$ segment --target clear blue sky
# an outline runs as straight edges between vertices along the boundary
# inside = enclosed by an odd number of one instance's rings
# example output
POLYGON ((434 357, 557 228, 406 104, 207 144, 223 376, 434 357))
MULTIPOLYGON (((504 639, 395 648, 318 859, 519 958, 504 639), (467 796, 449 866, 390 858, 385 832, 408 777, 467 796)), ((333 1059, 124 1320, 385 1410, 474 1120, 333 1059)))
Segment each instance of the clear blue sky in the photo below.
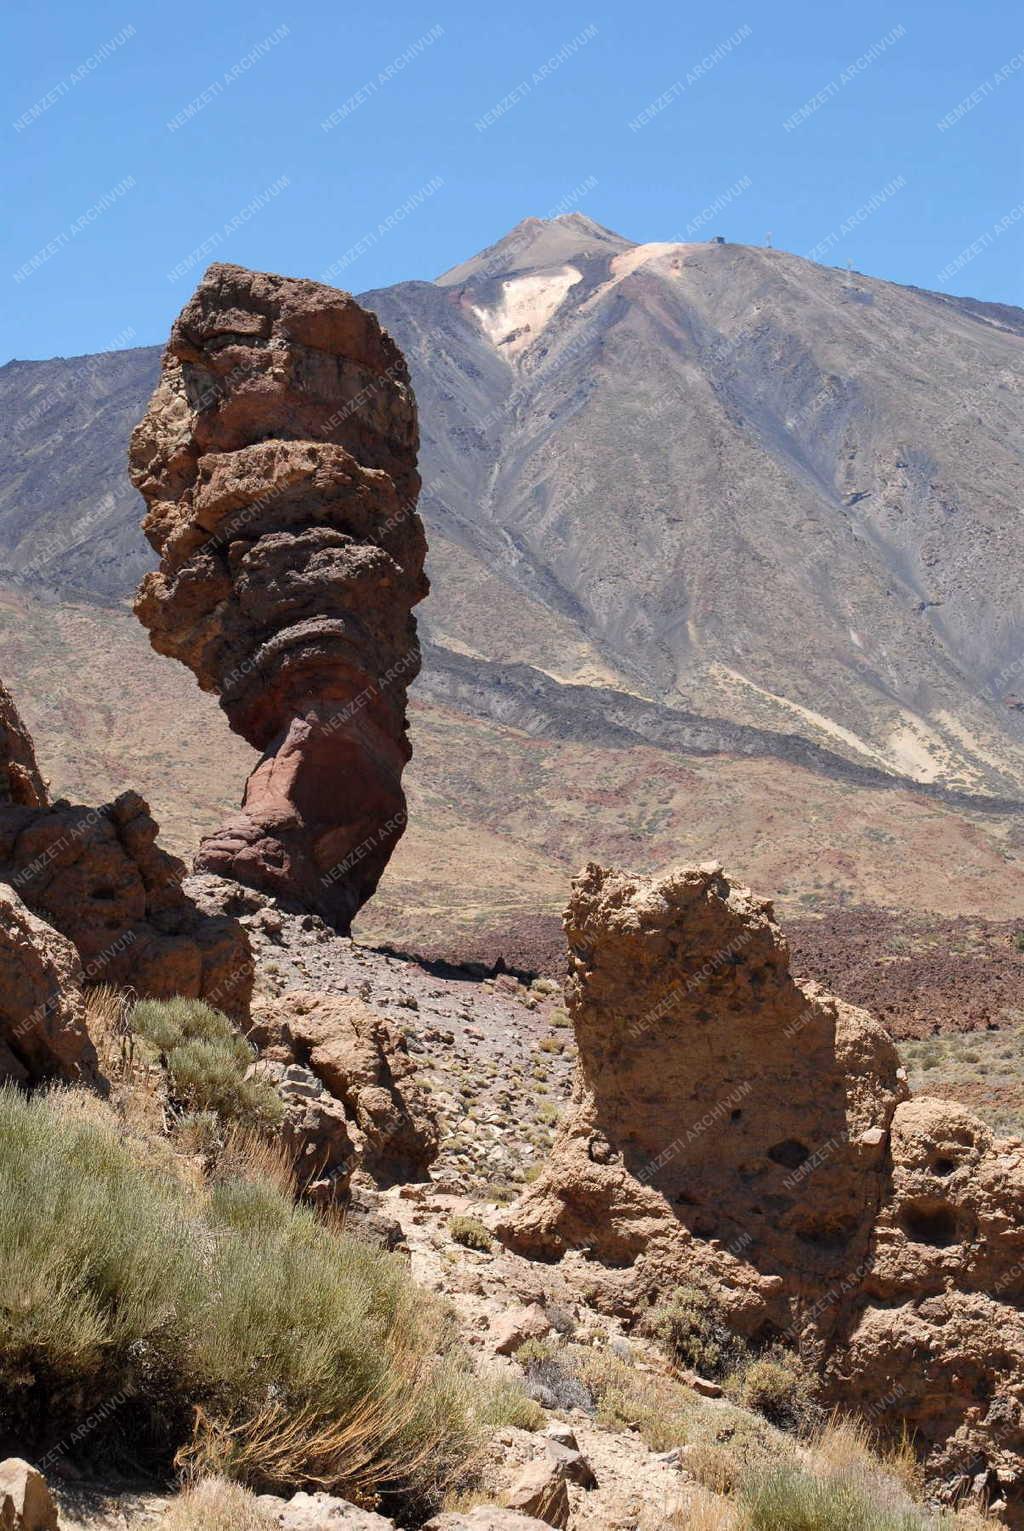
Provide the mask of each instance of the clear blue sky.
POLYGON ((937 0, 870 0, 839 6, 730 0, 718 5, 518 2, 512 6, 436 0, 349 4, 316 0, 178 0, 174 5, 132 0, 21 1, 6 15, 5 168, 0 359, 66 355, 162 340, 206 263, 217 258, 290 274, 318 276, 334 265, 336 284, 354 291, 438 273, 499 237, 523 217, 572 207, 639 241, 722 235, 756 244, 771 230, 776 246, 898 281, 1024 304, 1024 203, 1020 151, 1024 77, 1024 29, 1018 9, 999 0, 956 5, 937 0), (701 210, 720 200, 720 209, 700 223, 701 210))

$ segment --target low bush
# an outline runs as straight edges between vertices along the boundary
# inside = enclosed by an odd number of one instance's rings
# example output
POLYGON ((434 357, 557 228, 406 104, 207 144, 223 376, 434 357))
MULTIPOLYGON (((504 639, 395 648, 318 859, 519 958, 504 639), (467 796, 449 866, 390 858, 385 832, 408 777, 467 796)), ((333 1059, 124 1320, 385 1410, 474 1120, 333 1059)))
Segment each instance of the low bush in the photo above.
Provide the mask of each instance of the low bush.
POLYGON ((283 1118, 284 1106, 276 1091, 267 1082, 244 1077, 255 1056, 246 1040, 238 1033, 229 1018, 201 1000, 178 998, 166 1001, 146 1000, 138 1002, 129 1013, 131 1030, 151 1046, 166 1072, 169 1094, 184 1114, 194 1117, 213 1112, 221 1121, 273 1126, 283 1118))
POLYGON ((743 1513, 740 1523, 744 1531, 923 1531, 928 1523, 922 1511, 911 1505, 887 1504, 853 1477, 845 1474, 820 1476, 787 1465, 762 1474, 756 1474, 740 1486, 740 1497, 743 1513))
POLYGON ((649 1311, 641 1325, 642 1331, 657 1341, 677 1364, 694 1370, 707 1378, 720 1378, 744 1359, 743 1342, 728 1328, 709 1294, 696 1287, 681 1285, 649 1311))
POLYGON ((159 1523, 162 1531, 270 1531, 279 1524, 278 1517, 258 1504, 254 1495, 242 1486, 221 1477, 210 1477, 186 1488, 173 1499, 159 1523))
POLYGON ((578 1348, 560 1343, 554 1335, 545 1340, 528 1339, 515 1353, 515 1359, 522 1366, 528 1387, 543 1389, 553 1397, 557 1407, 564 1410, 579 1409, 591 1414, 595 1413, 596 1403, 594 1395, 580 1374, 578 1348))
POLYGON ((466 1215, 454 1215, 449 1219, 448 1228, 453 1239, 465 1247, 481 1251, 490 1251, 493 1243, 491 1234, 484 1224, 477 1219, 466 1215))
POLYGON ((756 1356, 747 1358, 726 1379, 725 1387, 728 1394, 736 1403, 760 1413, 778 1428, 804 1434, 821 1423, 822 1411, 816 1403, 814 1378, 795 1353, 778 1346, 756 1356))
POLYGON ((319 1483, 355 1500, 382 1494, 425 1505, 434 1504, 476 1448, 482 1416, 491 1424, 521 1413, 521 1404, 473 1377, 453 1347, 451 1325, 439 1301, 413 1285, 398 1257, 338 1233, 274 1186, 239 1178, 198 1189, 145 1163, 99 1104, 84 1110, 74 1092, 32 1098, 0 1089, 0 1426, 17 1420, 18 1434, 32 1448, 71 1433, 90 1399, 113 1405, 88 1438, 91 1460, 107 1453, 167 1471, 172 1462, 198 1475, 222 1475, 266 1489, 319 1483))

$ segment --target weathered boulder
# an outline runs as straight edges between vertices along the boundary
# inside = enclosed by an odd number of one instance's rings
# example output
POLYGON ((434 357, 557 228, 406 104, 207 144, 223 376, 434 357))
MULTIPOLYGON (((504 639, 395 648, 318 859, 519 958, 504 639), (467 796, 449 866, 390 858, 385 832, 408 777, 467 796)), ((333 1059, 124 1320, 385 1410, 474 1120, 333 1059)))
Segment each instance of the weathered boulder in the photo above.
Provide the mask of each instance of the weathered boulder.
POLYGON ((200 848, 196 866, 304 904, 344 931, 375 887, 406 822, 401 776, 410 753, 405 716, 406 689, 421 663, 412 608, 426 593, 423 528, 415 512, 417 429, 415 406, 404 359, 375 319, 346 294, 319 284, 213 264, 173 326, 158 387, 131 443, 131 475, 148 505, 144 528, 162 563, 141 585, 135 608, 157 651, 187 663, 204 689, 217 693, 231 727, 264 753, 246 786, 242 810, 200 848))
POLYGON ((254 1005, 250 1038, 268 1058, 291 1064, 302 1062, 344 1108, 358 1163, 380 1186, 425 1179, 438 1150, 438 1128, 426 1096, 416 1085, 414 1067, 404 1039, 391 1025, 359 1000, 343 995, 296 991, 254 1005))
POLYGON ((839 1340, 825 1373, 831 1398, 862 1407, 873 1419, 911 1422, 925 1447, 929 1476, 954 1488, 962 1478, 984 1478, 989 1499, 1005 1492, 1015 1503, 1016 1523, 1024 1522, 1024 1225, 1024 1147, 1019 1138, 1000 1142, 980 1120, 957 1102, 919 1097, 899 1106, 891 1130, 891 1187, 878 1212, 874 1248, 851 1299, 843 1303, 839 1340))
POLYGON ((580 1051, 573 1101, 543 1172, 499 1223, 499 1235, 521 1252, 550 1261, 571 1249, 585 1251, 606 1275, 592 1284, 605 1302, 639 1318, 651 1300, 683 1282, 702 1287, 732 1329, 756 1343, 784 1337, 817 1369, 823 1396, 844 1408, 859 1402, 875 1424, 910 1428, 923 1451, 930 1478, 954 1497, 968 1484, 990 1500, 1007 1500, 1010 1524, 1024 1525, 1024 1147, 1019 1138, 999 1142, 973 1114, 953 1102, 911 1099, 890 1038, 868 1015, 790 977, 787 947, 768 903, 729 883, 717 865, 685 868, 651 880, 591 865, 575 883, 565 921, 570 956, 566 993, 580 1051))
POLYGON ((0 682, 0 804, 11 804, 27 807, 41 807, 47 802, 46 787, 37 765, 32 740, 20 717, 12 697, 0 682))
POLYGON ((0 881, 0 1083, 35 1084, 46 1080, 91 1081, 97 1077, 96 1055, 85 1026, 81 992, 82 970, 77 952, 70 941, 30 911, 12 887, 0 881))
POLYGON ((19 1458, 8 1458, 0 1463, 0 1528, 4 1531, 59 1531, 58 1512, 45 1480, 41 1474, 27 1462, 19 1458))
POLYGON ((497 1355, 512 1355, 529 1339, 544 1339, 551 1331, 552 1325, 540 1304, 533 1303, 507 1310, 497 1315, 492 1323, 489 1338, 490 1347, 497 1355))
POLYGON ((216 913, 207 915, 182 889, 183 866, 157 844, 158 828, 143 797, 128 790, 112 803, 90 808, 62 802, 32 806, 0 802, 0 877, 11 884, 29 907, 72 941, 82 960, 84 981, 130 986, 142 997, 200 996, 235 1017, 245 1017, 252 989, 253 967, 247 934, 237 921, 216 913))
POLYGON ((344 1200, 348 1195, 352 1172, 360 1161, 344 1105, 330 1094, 313 1071, 298 1064, 287 1064, 276 1059, 260 1059, 249 1071, 250 1075, 269 1081, 284 1101, 286 1112, 280 1131, 282 1142, 291 1159, 298 1191, 307 1200, 322 1206, 344 1200))
POLYGON ((538 1457, 524 1467, 507 1493, 506 1497, 508 1508, 533 1517, 558 1531, 565 1531, 569 1521, 570 1505, 568 1490, 568 1469, 566 1464, 550 1455, 546 1454, 538 1457))
POLYGON ((729 883, 718 866, 686 868, 653 881, 591 866, 575 881, 566 920, 570 964, 566 993, 580 1051, 574 1098, 542 1174, 506 1216, 499 1232, 514 1248, 541 1258, 556 1258, 567 1248, 587 1249, 606 1264, 628 1270, 637 1295, 696 1272, 728 1305, 732 1324, 746 1336, 789 1329, 805 1293, 826 1289, 866 1255, 886 1174, 885 1140, 894 1109, 907 1091, 888 1035, 866 1014, 811 988, 800 990, 788 971, 788 951, 768 903, 729 883))
POLYGON ((298 1492, 286 1502, 274 1501, 271 1496, 259 1496, 257 1504, 273 1517, 275 1523, 285 1531, 379 1531, 394 1531, 395 1521, 360 1508, 347 1501, 323 1492, 298 1492))

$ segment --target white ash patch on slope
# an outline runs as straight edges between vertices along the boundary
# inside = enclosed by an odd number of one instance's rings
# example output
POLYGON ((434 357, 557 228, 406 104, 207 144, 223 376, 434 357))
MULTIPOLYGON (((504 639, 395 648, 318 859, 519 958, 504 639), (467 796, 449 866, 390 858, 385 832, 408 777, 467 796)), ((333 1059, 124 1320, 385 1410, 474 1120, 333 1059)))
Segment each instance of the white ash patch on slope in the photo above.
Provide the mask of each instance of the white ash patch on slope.
POLYGON ((474 306, 472 311, 477 316, 486 335, 496 347, 500 346, 507 357, 517 355, 533 342, 544 329, 564 300, 570 289, 581 280, 581 274, 574 266, 566 265, 556 270, 514 278, 503 283, 501 301, 491 310, 474 306))

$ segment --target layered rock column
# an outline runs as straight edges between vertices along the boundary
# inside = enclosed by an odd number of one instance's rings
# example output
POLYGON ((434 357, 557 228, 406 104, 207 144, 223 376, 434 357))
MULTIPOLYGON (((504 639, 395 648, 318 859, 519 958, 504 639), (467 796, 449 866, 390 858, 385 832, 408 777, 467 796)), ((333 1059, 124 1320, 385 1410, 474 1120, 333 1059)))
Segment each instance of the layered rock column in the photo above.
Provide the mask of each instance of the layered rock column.
POLYGON ((135 608, 156 649, 189 665, 203 689, 215 692, 232 728, 263 753, 246 786, 241 811, 201 845, 196 866, 305 905, 344 931, 374 889, 406 822, 401 773, 411 754, 405 716, 406 690, 421 663, 412 608, 426 594, 424 530, 415 512, 417 428, 415 405, 404 360, 389 336, 350 296, 319 284, 214 264, 173 326, 160 381, 131 445, 131 475, 149 507, 143 526, 162 563, 141 585, 135 608))

